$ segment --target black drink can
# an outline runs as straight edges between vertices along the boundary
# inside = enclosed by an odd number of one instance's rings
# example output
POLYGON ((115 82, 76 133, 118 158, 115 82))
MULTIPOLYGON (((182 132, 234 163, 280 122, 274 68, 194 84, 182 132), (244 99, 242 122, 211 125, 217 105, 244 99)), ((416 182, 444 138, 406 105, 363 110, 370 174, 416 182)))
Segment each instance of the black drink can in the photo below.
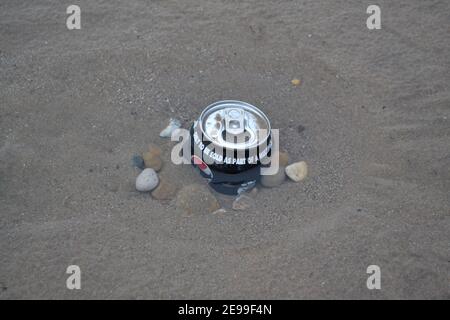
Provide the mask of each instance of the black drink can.
POLYGON ((236 195, 253 188, 260 179, 261 166, 268 164, 272 147, 270 122, 265 114, 255 106, 244 102, 232 100, 227 100, 214 103, 205 108, 198 119, 194 122, 190 130, 191 148, 191 163, 198 168, 202 176, 209 180, 210 186, 217 191, 225 194, 236 195))

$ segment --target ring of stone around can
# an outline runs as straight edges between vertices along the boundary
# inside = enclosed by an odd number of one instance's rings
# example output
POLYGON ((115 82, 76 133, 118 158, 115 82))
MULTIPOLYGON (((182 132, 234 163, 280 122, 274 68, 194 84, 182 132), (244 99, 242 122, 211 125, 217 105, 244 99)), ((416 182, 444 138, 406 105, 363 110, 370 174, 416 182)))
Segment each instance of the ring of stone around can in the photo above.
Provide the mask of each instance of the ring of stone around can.
POLYGON ((192 129, 193 150, 209 165, 205 170, 205 163, 199 168, 204 176, 208 177, 211 186, 218 191, 230 194, 235 194, 254 186, 260 175, 260 162, 259 156, 266 146, 266 155, 270 150, 271 135, 270 130, 270 122, 264 113, 254 106, 244 102, 231 100, 215 102, 207 107, 202 113, 192 129), (218 148, 223 151, 223 157, 218 157, 216 153, 210 151, 218 148), (194 136, 200 138, 202 149, 194 140, 194 136), (266 131, 258 131, 262 129, 266 131))

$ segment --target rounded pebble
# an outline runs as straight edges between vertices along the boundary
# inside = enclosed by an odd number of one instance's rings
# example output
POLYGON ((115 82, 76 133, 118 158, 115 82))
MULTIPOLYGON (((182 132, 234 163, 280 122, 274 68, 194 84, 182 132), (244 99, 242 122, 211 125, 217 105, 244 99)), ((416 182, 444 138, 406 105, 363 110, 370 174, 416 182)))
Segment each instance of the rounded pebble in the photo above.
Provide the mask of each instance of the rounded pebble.
POLYGON ((289 163, 289 154, 286 152, 280 151, 279 154, 279 165, 283 167, 286 167, 289 163))
POLYGON ((153 169, 149 168, 148 168, 146 169, 145 169, 140 173, 136 179, 136 189, 141 192, 147 192, 152 190, 158 185, 159 179, 156 173, 153 169))
POLYGON ((253 207, 255 203, 255 200, 252 198, 248 196, 244 195, 239 195, 234 201, 232 205, 232 209, 238 211, 242 211, 247 210, 253 207))
POLYGON ((153 190, 151 194, 153 198, 157 199, 158 200, 168 200, 173 199, 176 195, 176 190, 177 192, 176 186, 168 182, 164 179, 160 179, 160 181, 156 189, 153 190))
POLYGON ((154 169, 155 171, 159 171, 162 167, 163 163, 160 157, 161 153, 161 149, 158 147, 154 146, 150 146, 148 151, 143 154, 143 158, 145 165, 145 167, 154 169))
POLYGON ((199 184, 192 184, 183 187, 178 193, 176 199, 176 203, 175 203, 177 211, 187 216, 207 214, 212 213, 220 209, 220 205, 215 196, 211 193, 207 187, 199 184))
POLYGON ((261 175, 261 182, 260 180, 261 185, 267 188, 271 188, 276 187, 282 184, 284 181, 286 177, 285 171, 285 167, 284 166, 280 166, 277 173, 273 175, 261 175))
POLYGON ((308 173, 308 170, 306 162, 302 161, 291 164, 285 168, 285 171, 286 175, 292 180, 296 182, 303 181, 301 180, 305 179, 308 173))

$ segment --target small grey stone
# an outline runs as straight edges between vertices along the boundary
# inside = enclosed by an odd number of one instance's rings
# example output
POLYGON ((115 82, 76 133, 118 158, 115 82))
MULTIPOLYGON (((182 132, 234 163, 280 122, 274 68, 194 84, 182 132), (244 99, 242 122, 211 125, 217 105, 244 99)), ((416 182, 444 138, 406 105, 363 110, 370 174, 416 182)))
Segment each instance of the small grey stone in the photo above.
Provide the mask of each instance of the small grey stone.
POLYGON ((133 166, 142 170, 145 169, 145 165, 144 160, 141 156, 137 155, 134 155, 132 159, 132 162, 133 166))
POLYGON ((286 177, 285 171, 285 167, 281 166, 280 166, 277 173, 274 175, 262 175, 261 178, 261 185, 265 187, 270 188, 276 187, 282 184, 284 181, 286 177))
POLYGON ((159 181, 159 179, 156 173, 153 169, 149 168, 147 168, 142 171, 136 179, 136 189, 139 191, 143 192, 147 192, 152 190, 158 185, 159 181))

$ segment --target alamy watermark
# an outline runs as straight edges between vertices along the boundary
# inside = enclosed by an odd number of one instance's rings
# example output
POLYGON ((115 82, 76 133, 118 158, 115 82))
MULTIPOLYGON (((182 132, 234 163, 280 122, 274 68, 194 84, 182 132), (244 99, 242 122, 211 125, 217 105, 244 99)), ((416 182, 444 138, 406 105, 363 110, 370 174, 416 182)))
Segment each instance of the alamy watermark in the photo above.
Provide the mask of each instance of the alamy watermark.
MULTIPOLYGON (((270 132, 270 142, 265 139, 261 139, 258 137, 268 137, 268 131, 264 129, 257 130, 257 136, 258 148, 254 148, 235 150, 230 150, 213 143, 202 140, 194 130, 192 137, 189 130, 180 128, 173 131, 171 137, 172 141, 179 142, 172 148, 171 155, 171 162, 176 165, 193 163, 198 165, 207 166, 213 164, 241 165, 262 163, 261 175, 274 175, 278 172, 279 166, 279 129, 273 129, 270 132), (196 148, 192 148, 192 140, 196 148)), ((238 139, 237 142, 243 142, 238 139)))
POLYGON ((381 270, 379 266, 377 265, 371 265, 367 267, 367 271, 366 272, 367 274, 371 274, 368 278, 366 284, 368 289, 371 290, 375 289, 380 290, 381 288, 381 270))
POLYGON ((66 13, 71 15, 67 16, 66 23, 67 29, 72 30, 77 30, 81 29, 81 10, 79 6, 77 5, 71 5, 67 7, 66 12, 66 13))
MULTIPOLYGON (((67 6, 66 13, 70 15, 66 18, 66 25, 68 30, 81 30, 81 8, 77 5, 72 5, 67 6)), ((369 30, 381 29, 381 8, 377 5, 369 5, 366 10, 366 13, 371 15, 366 19, 366 25, 369 30)))
POLYGON ((366 19, 366 25, 369 30, 380 29, 381 29, 381 10, 379 6, 375 5, 371 5, 367 8, 366 13, 371 15, 366 19))
POLYGON ((77 289, 77 290, 81 289, 81 270, 79 266, 77 265, 71 265, 67 267, 66 272, 66 273, 71 275, 66 279, 66 285, 67 289, 72 290, 77 289))

